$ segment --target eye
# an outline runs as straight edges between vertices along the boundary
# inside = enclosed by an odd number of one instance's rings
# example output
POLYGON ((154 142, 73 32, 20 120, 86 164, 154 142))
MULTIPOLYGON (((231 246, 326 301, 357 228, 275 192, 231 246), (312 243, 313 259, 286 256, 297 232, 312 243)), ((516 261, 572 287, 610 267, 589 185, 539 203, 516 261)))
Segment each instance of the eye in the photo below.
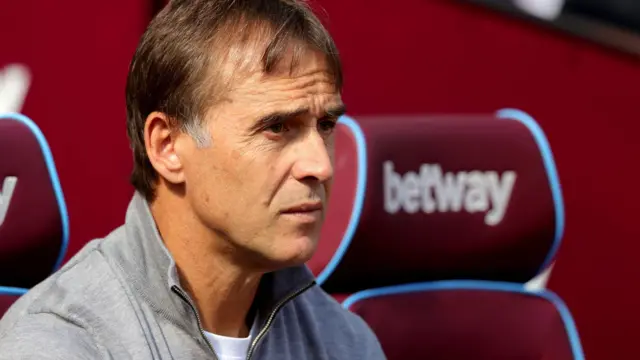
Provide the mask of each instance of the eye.
POLYGON ((323 119, 318 122, 318 126, 319 130, 323 133, 329 134, 332 133, 336 125, 336 119, 323 119))
POLYGON ((289 130, 287 126, 284 123, 280 122, 279 123, 275 123, 268 126, 265 130, 266 130, 272 133, 279 134, 283 132, 285 132, 289 130))

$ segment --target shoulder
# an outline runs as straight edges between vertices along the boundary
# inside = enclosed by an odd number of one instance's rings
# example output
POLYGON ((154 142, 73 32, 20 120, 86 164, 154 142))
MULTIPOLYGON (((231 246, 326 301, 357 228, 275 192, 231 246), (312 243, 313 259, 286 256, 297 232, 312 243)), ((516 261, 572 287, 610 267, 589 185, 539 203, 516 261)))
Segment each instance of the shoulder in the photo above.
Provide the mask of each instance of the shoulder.
POLYGON ((349 354, 349 358, 356 359, 369 359, 374 360, 385 359, 381 346, 376 336, 368 325, 361 317, 346 309, 331 296, 318 286, 314 286, 299 299, 313 311, 310 320, 314 322, 313 327, 317 328, 322 338, 327 340, 337 346, 344 353, 349 354))
POLYGON ((109 265, 99 250, 99 239, 89 243, 60 269, 19 298, 0 319, 0 346, 3 350, 0 355, 0 360, 4 360, 6 357, 23 359, 38 358, 49 359, 66 358, 56 353, 57 349, 65 350, 65 354, 82 354, 84 358, 90 358, 95 349, 90 331, 102 311, 99 307, 109 301, 108 292, 120 287, 119 281, 113 274, 109 265), (40 349, 46 352, 46 356, 39 356, 40 349))
POLYGON ((0 321, 0 333, 9 320, 18 318, 27 313, 57 313, 80 303, 84 308, 90 304, 99 304, 104 298, 109 298, 108 294, 118 293, 122 288, 122 284, 106 254, 104 248, 108 243, 124 237, 122 228, 118 228, 106 237, 89 241, 70 259, 59 269, 31 289, 14 304, 0 321))
POLYGON ((30 314, 13 323, 11 328, 6 331, 0 332, 0 360, 19 359, 32 360, 39 359, 52 360, 99 359, 104 357, 89 332, 68 320, 53 314, 39 313, 41 314, 30 314))
POLYGON ((17 300, 0 321, 0 332, 5 331, 8 323, 15 322, 20 318, 31 313, 58 313, 66 307, 71 306, 80 301, 84 302, 98 290, 105 281, 109 282, 113 277, 108 264, 100 252, 98 239, 90 242, 62 267, 40 283, 35 286, 17 300))

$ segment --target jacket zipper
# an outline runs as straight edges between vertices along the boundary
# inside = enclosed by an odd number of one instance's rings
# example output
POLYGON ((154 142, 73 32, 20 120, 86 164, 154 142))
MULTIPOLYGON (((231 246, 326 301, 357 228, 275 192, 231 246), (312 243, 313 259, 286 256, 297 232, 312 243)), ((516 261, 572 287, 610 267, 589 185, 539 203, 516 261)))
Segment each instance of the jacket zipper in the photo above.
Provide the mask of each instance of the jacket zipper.
POLYGON ((175 285, 170 288, 183 299, 182 300, 186 302, 191 308, 196 317, 197 322, 199 330, 201 335, 214 357, 214 359, 218 360, 217 355, 211 344, 207 338, 202 327, 202 323, 197 310, 187 295, 183 293, 181 289, 175 285))
POLYGON ((290 301, 304 292, 310 288, 315 284, 315 281, 312 281, 304 287, 292 293, 284 299, 278 303, 270 314, 265 325, 258 334, 251 344, 248 351, 246 360, 250 360, 255 351, 256 348, 260 341, 266 334, 272 325, 274 319, 280 309, 290 301))

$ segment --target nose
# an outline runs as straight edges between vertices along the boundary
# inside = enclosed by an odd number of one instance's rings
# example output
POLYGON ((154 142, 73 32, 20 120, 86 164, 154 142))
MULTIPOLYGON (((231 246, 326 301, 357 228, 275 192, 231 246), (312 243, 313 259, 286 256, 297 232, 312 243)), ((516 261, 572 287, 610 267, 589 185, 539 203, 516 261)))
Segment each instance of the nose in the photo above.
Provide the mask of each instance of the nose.
POLYGON ((297 158, 292 168, 292 176, 299 181, 316 181, 322 183, 326 182, 332 179, 333 175, 333 165, 332 161, 333 155, 333 145, 327 144, 321 135, 316 131, 310 131, 307 135, 298 145, 296 152, 297 158))

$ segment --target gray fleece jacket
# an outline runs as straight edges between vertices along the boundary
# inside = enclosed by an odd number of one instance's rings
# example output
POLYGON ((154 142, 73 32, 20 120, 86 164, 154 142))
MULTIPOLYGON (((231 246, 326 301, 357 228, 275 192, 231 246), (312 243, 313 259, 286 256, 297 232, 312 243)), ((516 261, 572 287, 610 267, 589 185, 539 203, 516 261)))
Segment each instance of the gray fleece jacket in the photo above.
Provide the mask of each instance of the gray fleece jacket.
MULTIPOLYGON (((188 294, 181 288, 174 261, 161 240, 146 201, 136 193, 128 209, 125 224, 103 239, 91 241, 61 269, 20 298, 0 321, 0 360, 37 359, 51 360, 100 359, 215 359, 216 355, 203 333, 197 312, 188 294)), ((347 311, 315 284, 314 277, 305 266, 281 270, 264 276, 256 298, 259 317, 260 331, 252 341, 247 359, 293 360, 316 359, 372 360, 385 359, 379 342, 361 318, 347 311)))

